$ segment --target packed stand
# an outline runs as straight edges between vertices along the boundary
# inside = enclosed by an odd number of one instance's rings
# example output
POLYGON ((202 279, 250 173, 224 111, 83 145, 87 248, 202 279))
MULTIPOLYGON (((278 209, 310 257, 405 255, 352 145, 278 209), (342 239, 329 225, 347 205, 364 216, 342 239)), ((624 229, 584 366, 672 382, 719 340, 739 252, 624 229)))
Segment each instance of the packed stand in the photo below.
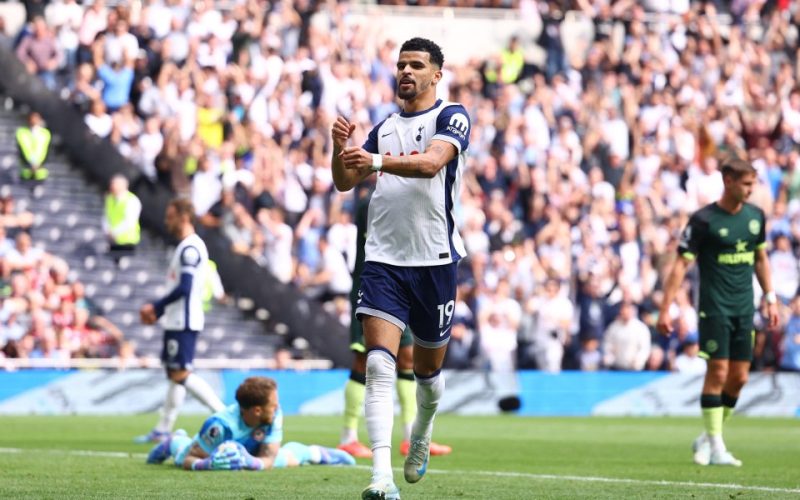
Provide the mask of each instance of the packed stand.
MULTIPOLYGON (((723 188, 717 155, 736 151, 746 155, 759 171, 759 182, 751 201, 765 210, 775 286, 785 306, 780 330, 759 329, 756 344, 756 369, 800 369, 800 304, 797 299, 800 228, 800 75, 798 71, 800 8, 796 3, 734 2, 730 11, 718 12, 714 3, 576 0, 512 4, 542 17, 543 31, 537 40, 515 35, 497 57, 446 66, 440 97, 463 103, 474 121, 457 222, 470 255, 462 265, 449 365, 462 368, 479 366, 560 369, 702 370, 697 355, 695 289, 687 283, 671 308, 676 332, 669 338, 654 333, 662 285, 689 213, 718 198, 723 188), (546 52, 543 61, 532 62, 524 49, 536 43, 546 52)), ((349 319, 347 299, 354 256, 353 193, 336 193, 330 175, 330 125, 339 113, 358 125, 353 143, 361 144, 372 125, 398 109, 394 97, 394 67, 399 41, 368 41, 365 28, 354 23, 347 2, 233 2, 231 10, 216 10, 214 1, 146 0, 141 9, 107 8, 98 0, 86 9, 66 0, 48 8, 48 30, 61 46, 61 69, 71 76, 62 94, 84 112, 90 130, 117 146, 150 180, 192 197, 201 224, 220 228, 231 239, 233 252, 249 255, 269 269, 275 277, 331 304, 332 311, 346 323, 349 319)), ((34 19, 30 36, 37 36, 43 25, 34 19)))
POLYGON ((0 195, 0 358, 16 358, 47 360, 58 366, 74 358, 126 358, 132 354, 130 344, 123 339, 123 334, 116 326, 101 315, 99 310, 86 296, 83 283, 69 279, 69 268, 64 260, 45 251, 34 244, 29 233, 35 216, 30 212, 16 208, 14 197, 5 190, 0 195))

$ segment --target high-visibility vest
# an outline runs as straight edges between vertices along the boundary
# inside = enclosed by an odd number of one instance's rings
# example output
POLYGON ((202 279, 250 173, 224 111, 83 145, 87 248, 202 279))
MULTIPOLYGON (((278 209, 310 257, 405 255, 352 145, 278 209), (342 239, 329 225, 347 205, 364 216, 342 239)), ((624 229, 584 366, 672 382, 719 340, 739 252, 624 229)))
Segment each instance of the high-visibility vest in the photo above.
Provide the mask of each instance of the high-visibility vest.
POLYGON ((24 127, 19 127, 16 132, 16 139, 22 153, 27 162, 32 165, 41 166, 45 161, 48 151, 51 138, 51 134, 49 130, 43 127, 37 127, 33 130, 26 126, 24 127))
POLYGON ((503 83, 514 83, 522 72, 524 65, 524 56, 522 50, 511 51, 504 49, 501 53, 501 57, 502 65, 500 71, 500 78, 503 83))
POLYGON ((217 265, 213 260, 209 259, 208 262, 208 271, 206 274, 206 279, 204 285, 202 298, 204 311, 207 312, 211 310, 212 306, 212 300, 214 297, 214 291, 217 278, 217 265))
MULTIPOLYGON (((120 199, 110 194, 105 197, 105 211, 107 219, 112 230, 124 223, 126 210, 129 202, 137 197, 129 191, 122 195, 120 199)), ((120 244, 129 244, 134 245, 139 244, 141 231, 138 219, 135 224, 129 228, 122 234, 118 235, 115 239, 115 243, 120 244)))

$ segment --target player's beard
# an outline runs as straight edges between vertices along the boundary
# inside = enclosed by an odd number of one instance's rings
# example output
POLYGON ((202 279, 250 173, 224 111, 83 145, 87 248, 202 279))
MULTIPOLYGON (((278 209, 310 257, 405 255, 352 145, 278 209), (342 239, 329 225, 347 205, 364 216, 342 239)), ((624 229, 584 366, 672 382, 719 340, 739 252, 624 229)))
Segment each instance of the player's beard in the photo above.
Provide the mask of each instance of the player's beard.
POLYGON ((404 100, 408 100, 412 99, 416 97, 426 89, 430 85, 424 83, 418 86, 418 84, 415 80, 409 90, 405 91, 402 90, 400 82, 398 82, 397 87, 397 95, 400 99, 404 100))

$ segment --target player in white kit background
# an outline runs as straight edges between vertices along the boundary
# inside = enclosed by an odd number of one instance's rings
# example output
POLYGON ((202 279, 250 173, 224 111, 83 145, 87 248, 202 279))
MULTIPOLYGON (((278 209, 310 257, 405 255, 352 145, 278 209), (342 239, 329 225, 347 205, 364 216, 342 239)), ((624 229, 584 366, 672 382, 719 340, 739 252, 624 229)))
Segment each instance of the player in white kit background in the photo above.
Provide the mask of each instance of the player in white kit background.
POLYGON ((436 86, 442 77, 443 55, 439 46, 428 39, 414 38, 402 44, 397 64, 397 96, 403 100, 402 112, 392 115, 372 129, 362 147, 348 146, 347 142, 356 126, 339 116, 331 129, 333 142, 332 168, 334 183, 339 191, 348 191, 372 173, 377 175, 376 187, 369 206, 365 261, 356 312, 364 330, 367 352, 365 414, 373 455, 372 482, 361 494, 364 499, 398 499, 399 491, 394 482, 391 464, 391 440, 393 420, 392 392, 400 336, 407 324, 414 333, 414 372, 417 379, 417 415, 412 429, 411 446, 404 465, 406 482, 415 483, 424 476, 428 464, 433 420, 444 389, 444 379, 441 368, 450 334, 456 296, 456 265, 466 253, 454 222, 453 212, 469 142, 470 118, 462 105, 436 99, 436 86))
POLYGON ((225 407, 209 384, 191 371, 197 337, 204 327, 203 293, 209 266, 208 252, 204 242, 196 233, 193 222, 194 212, 191 202, 184 199, 175 199, 170 202, 166 210, 165 223, 168 231, 180 241, 170 261, 166 281, 168 293, 164 297, 142 306, 139 313, 144 324, 153 324, 160 319, 164 332, 162 358, 169 381, 166 398, 159 421, 150 433, 136 438, 136 442, 157 442, 169 436, 188 391, 214 413, 225 407))

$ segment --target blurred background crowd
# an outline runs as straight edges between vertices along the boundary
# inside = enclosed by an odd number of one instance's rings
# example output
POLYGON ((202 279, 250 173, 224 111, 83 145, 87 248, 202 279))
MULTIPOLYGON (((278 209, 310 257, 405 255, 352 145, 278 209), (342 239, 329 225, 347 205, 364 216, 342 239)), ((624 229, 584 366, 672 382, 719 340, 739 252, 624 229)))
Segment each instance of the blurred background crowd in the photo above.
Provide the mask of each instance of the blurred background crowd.
POLYGON ((84 286, 81 282, 68 279, 69 267, 64 260, 35 246, 28 232, 34 220, 34 213, 15 207, 16 200, 10 194, 3 192, 0 196, 0 357, 38 359, 46 359, 55 362, 76 358, 107 358, 112 357, 129 358, 133 354, 120 329, 101 315, 96 305, 86 297, 84 286))
MULTIPOLYGON (((697 356, 696 275, 685 284, 671 310, 676 332, 669 339, 654 332, 663 281, 675 254, 679 233, 693 211, 719 198, 723 188, 717 158, 729 152, 746 156, 758 170, 758 184, 750 201, 765 210, 774 284, 783 306, 781 326, 772 331, 757 321, 755 370, 800 369, 800 263, 797 256, 800 239, 800 4, 786 0, 635 2, 631 0, 497 1, 419 1, 378 3, 517 9, 541 21, 541 34, 509 33, 505 48, 492 56, 446 62, 439 97, 464 104, 472 118, 470 149, 456 221, 470 255, 460 266, 459 297, 446 366, 507 368, 704 371, 706 365, 697 356)), ((361 145, 371 127, 396 110, 394 65, 402 40, 377 39, 351 18, 349 2, 303 0, 281 1, 148 0, 115 4, 66 1, 28 2, 28 22, 17 36, 0 33, 0 43, 12 46, 28 69, 82 112, 89 128, 137 165, 147 180, 192 198, 200 224, 220 228, 230 238, 232 251, 250 256, 284 281, 323 301, 344 325, 349 322, 350 271, 355 260, 354 191, 339 194, 332 185, 330 124, 340 114, 358 125, 352 143, 361 145)), ((65 288, 58 258, 45 254, 25 256, 25 232, 4 222, 8 235, 0 253, 6 295, 49 304, 52 320, 52 334, 96 340, 68 343, 70 352, 96 352, 114 344, 115 334, 77 335, 56 323, 62 315, 87 316, 77 283, 65 288), (30 273, 12 273, 20 266, 28 266, 30 273)), ((14 328, 5 306, 0 313, 4 333, 14 328)), ((11 334, 23 345, 27 335, 11 334)))

